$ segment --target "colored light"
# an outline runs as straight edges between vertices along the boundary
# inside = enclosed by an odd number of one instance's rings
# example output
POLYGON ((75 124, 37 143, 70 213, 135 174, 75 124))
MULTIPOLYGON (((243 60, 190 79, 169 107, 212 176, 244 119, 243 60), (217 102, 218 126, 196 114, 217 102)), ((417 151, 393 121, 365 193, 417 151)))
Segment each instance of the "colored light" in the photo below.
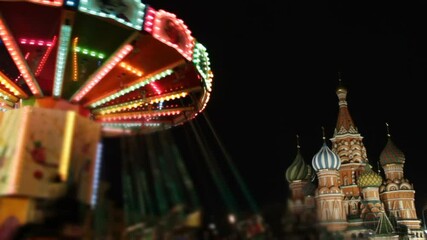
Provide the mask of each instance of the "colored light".
POLYGON ((52 42, 47 49, 40 62, 35 73, 35 76, 38 76, 43 69, 44 66, 48 58, 49 57, 52 50, 56 43, 56 36, 54 36, 52 42))
POLYGON ((145 5, 139 0, 128 1, 127 3, 133 5, 131 6, 127 5, 131 8, 130 10, 122 13, 128 15, 128 21, 120 17, 120 14, 116 13, 105 13, 97 3, 96 5, 96 1, 92 1, 82 0, 79 6, 79 11, 105 18, 109 18, 127 26, 138 30, 142 30, 143 20, 144 22, 145 5))
POLYGON ((181 19, 176 18, 174 14, 161 10, 159 10, 156 14, 154 21, 154 27, 152 31, 153 36, 157 39, 169 46, 173 47, 185 57, 188 61, 192 61, 193 53, 193 49, 195 42, 194 38, 191 36, 191 32, 181 19), (175 31, 182 34, 181 43, 176 43, 171 41, 169 36, 165 32, 165 27, 161 24, 166 21, 172 24, 175 31))
POLYGON ((59 173, 60 176, 62 181, 67 181, 68 177, 70 162, 72 143, 74 131, 75 121, 76 117, 76 113, 72 111, 68 111, 66 115, 66 119, 65 130, 63 140, 61 156, 60 160, 59 173))
POLYGON ((21 38, 19 41, 20 44, 27 45, 43 46, 50 47, 52 44, 52 42, 50 41, 34 39, 31 39, 21 38))
POLYGON ((103 148, 103 144, 102 143, 98 143, 97 146, 96 157, 95 161, 94 174, 92 185, 91 203, 91 207, 93 208, 95 207, 97 202, 97 198, 99 186, 100 171, 101 167, 102 152, 103 148))
POLYGON ((43 95, 40 89, 25 60, 11 34, 3 19, 0 14, 0 36, 9 53, 18 69, 22 75, 27 85, 30 89, 33 95, 39 96, 43 95))
POLYGON ((57 57, 55 74, 54 79, 53 96, 58 97, 60 97, 62 93, 62 88, 65 69, 66 62, 67 58, 69 45, 70 41, 72 28, 68 25, 62 25, 60 30, 59 43, 59 48, 57 53, 57 57))
POLYGON ((88 79, 85 85, 79 89, 79 91, 72 96, 71 101, 77 102, 81 100, 89 91, 119 63, 133 48, 133 46, 129 44, 126 44, 121 48, 109 59, 94 73, 90 79, 88 79))
POLYGON ((103 59, 105 58, 105 54, 104 53, 100 53, 96 51, 91 50, 86 48, 83 48, 73 44, 73 47, 74 53, 80 53, 89 56, 94 57, 99 59, 103 59))
POLYGON ((138 68, 134 67, 127 63, 123 62, 122 62, 118 65, 127 71, 139 77, 141 77, 143 75, 143 71, 139 70, 138 68))
POLYGON ((63 5, 63 1, 61 0, 27 0, 25 1, 32 2, 38 4, 46 5, 51 6, 58 6, 58 7, 63 5))
POLYGON ((173 69, 168 69, 164 71, 151 77, 144 77, 139 80, 136 84, 131 85, 131 86, 114 93, 95 102, 89 104, 91 108, 94 108, 115 99, 120 97, 128 93, 136 90, 150 83, 161 79, 173 73, 173 69))
POLYGON ((73 41, 73 49, 76 51, 73 51, 73 80, 76 81, 78 80, 78 65, 77 52, 76 50, 78 41, 78 37, 75 37, 73 41))

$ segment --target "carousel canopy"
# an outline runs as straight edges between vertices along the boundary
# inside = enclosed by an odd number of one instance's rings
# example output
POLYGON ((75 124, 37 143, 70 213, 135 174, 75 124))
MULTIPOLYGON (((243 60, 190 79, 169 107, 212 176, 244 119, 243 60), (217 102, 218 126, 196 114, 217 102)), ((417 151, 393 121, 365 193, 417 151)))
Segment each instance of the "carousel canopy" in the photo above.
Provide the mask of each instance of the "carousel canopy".
POLYGON ((184 22, 173 14, 163 10, 157 10, 138 1, 128 0, 115 1, 79 0, 39 0, 5 1, 0 0, 0 110, 7 111, 30 105, 76 111, 101 124, 104 136, 112 136, 131 133, 146 133, 169 128, 183 123, 193 118, 204 109, 210 97, 213 77, 206 48, 193 37, 184 22))

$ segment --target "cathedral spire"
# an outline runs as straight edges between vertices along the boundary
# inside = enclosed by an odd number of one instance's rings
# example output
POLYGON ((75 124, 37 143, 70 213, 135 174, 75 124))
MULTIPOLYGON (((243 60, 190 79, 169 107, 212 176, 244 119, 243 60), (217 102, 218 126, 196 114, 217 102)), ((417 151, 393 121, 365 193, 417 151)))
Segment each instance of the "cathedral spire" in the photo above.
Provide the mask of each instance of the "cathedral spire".
POLYGON ((342 75, 343 74, 339 73, 338 78, 338 86, 336 90, 336 93, 339 100, 338 104, 339 106, 339 110, 337 124, 336 126, 334 135, 341 135, 350 133, 354 134, 358 133, 357 129, 353 121, 348 109, 347 98, 347 89, 344 85, 342 79, 342 75))
POLYGON ((389 127, 389 125, 386 121, 385 125, 386 123, 387 137, 390 138, 391 137, 389 127))
POLYGON ((344 87, 342 83, 342 72, 338 72, 337 76, 338 74, 338 88, 343 87, 344 87))
POLYGON ((326 143, 325 131, 323 126, 321 127, 322 131, 322 135, 323 143, 326 143))
POLYGON ((388 123, 386 123, 387 137, 387 141, 386 145, 380 154, 380 161, 382 166, 389 164, 404 164, 405 162, 405 156, 403 152, 397 147, 391 139, 390 131, 389 127, 390 127, 388 123))

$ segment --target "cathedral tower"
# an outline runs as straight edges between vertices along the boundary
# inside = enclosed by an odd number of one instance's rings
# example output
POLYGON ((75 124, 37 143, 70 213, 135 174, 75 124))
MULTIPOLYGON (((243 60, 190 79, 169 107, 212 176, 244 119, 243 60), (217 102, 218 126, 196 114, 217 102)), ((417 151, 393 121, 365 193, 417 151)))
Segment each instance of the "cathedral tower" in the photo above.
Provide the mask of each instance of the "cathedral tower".
POLYGON ((297 149, 296 156, 286 171, 286 179, 289 184, 289 188, 291 192, 288 202, 289 211, 292 215, 293 221, 288 227, 293 228, 292 231, 304 234, 308 234, 306 230, 310 229, 315 225, 316 219, 314 196, 314 186, 312 182, 314 180, 315 174, 311 166, 305 162, 300 150, 299 139, 297 135, 297 149))
POLYGON ((312 167, 305 162, 300 151, 300 146, 298 142, 296 157, 286 171, 286 178, 289 184, 289 187, 291 191, 291 197, 290 199, 291 203, 290 209, 294 215, 301 215, 304 210, 308 208, 314 208, 314 202, 306 198, 314 197, 310 195, 310 190, 311 182, 315 176, 312 167))
MULTIPOLYGON (((357 180, 360 174, 363 172, 368 161, 365 147, 362 141, 363 138, 360 134, 350 115, 347 102, 347 88, 342 85, 341 78, 339 78, 339 84, 336 90, 339 102, 338 101, 339 108, 338 117, 333 137, 331 138, 332 146, 332 151, 336 153, 339 157, 341 162, 341 166, 339 172, 341 182, 340 186, 345 196, 344 203, 346 214, 350 219, 357 219, 360 215, 360 209, 357 207, 360 205, 361 195, 360 189, 357 184, 357 180)), ((362 223, 359 221, 353 221, 356 225, 362 223)))
MULTIPOLYGON (((388 139, 386 144, 380 155, 380 162, 383 169, 384 169, 385 179, 384 183, 380 186, 380 196, 385 205, 387 212, 395 218, 400 229, 405 225, 410 233, 412 231, 414 236, 423 236, 419 239, 424 239, 423 233, 421 230, 421 222, 417 217, 415 206, 415 191, 412 185, 408 179, 404 178, 404 169, 405 157, 402 151, 398 148, 396 146, 391 139, 389 132, 388 135, 387 133, 388 139)), ((388 130, 388 123, 387 125, 387 132, 388 130)))
POLYGON ((384 211, 379 195, 379 188, 382 183, 382 177, 378 174, 374 172, 371 168, 370 164, 365 165, 365 171, 359 176, 358 185, 361 188, 363 200, 361 202, 361 207, 360 205, 361 213, 361 217, 365 225, 371 225, 376 226, 379 219, 379 214, 384 211))
POLYGON ((347 227, 347 222, 343 202, 344 195, 340 187, 340 180, 339 169, 341 165, 340 159, 336 153, 332 152, 326 143, 324 135, 323 137, 323 144, 321 148, 314 156, 312 160, 312 165, 318 177, 318 185, 315 196, 316 200, 317 215, 318 221, 320 226, 326 227, 327 230, 332 232, 337 231, 344 231, 347 227))

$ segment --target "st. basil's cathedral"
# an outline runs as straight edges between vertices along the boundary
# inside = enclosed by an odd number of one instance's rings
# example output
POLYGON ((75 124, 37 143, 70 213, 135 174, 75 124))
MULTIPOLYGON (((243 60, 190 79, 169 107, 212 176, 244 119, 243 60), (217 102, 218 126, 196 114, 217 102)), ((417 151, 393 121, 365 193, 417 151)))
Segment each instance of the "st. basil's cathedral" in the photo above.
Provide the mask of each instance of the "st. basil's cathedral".
POLYGON ((298 140, 296 157, 286 170, 286 179, 289 184, 290 192, 287 205, 287 212, 283 220, 286 239, 392 239, 425 239, 425 235, 421 225, 421 221, 417 216, 415 205, 415 190, 412 183, 404 175, 405 154, 393 143, 387 126, 387 142, 380 154, 378 163, 373 164, 368 161, 366 148, 363 143, 363 139, 350 114, 347 102, 347 95, 348 91, 340 79, 336 92, 339 108, 337 121, 330 147, 323 132, 323 144, 318 152, 314 155, 310 164, 306 162, 302 156, 298 140), (377 170, 372 169, 375 164, 377 170))

